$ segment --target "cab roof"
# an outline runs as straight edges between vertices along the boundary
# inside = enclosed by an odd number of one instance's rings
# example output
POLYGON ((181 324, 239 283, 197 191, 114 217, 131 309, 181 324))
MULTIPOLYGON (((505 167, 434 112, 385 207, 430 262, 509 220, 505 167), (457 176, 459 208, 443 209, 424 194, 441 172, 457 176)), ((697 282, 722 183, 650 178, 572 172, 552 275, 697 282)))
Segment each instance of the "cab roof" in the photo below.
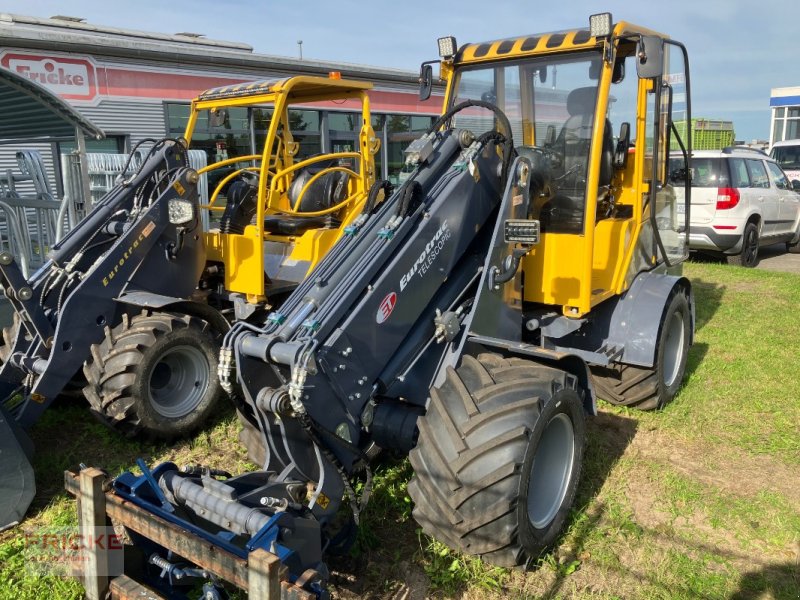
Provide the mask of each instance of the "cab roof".
MULTIPOLYGON (((591 36, 588 28, 559 31, 491 41, 479 43, 469 43, 462 46, 457 53, 455 60, 455 64, 479 62, 532 55, 547 54, 568 51, 594 48, 602 45, 604 39, 591 36)), ((657 36, 667 38, 664 34, 626 22, 622 21, 614 24, 612 37, 640 34, 657 36)))
POLYGON ((372 89, 373 84, 363 81, 320 77, 314 76, 298 76, 283 79, 265 80, 244 83, 213 88, 203 92, 198 96, 195 102, 206 102, 236 99, 252 99, 253 102, 266 103, 272 102, 277 94, 286 94, 291 102, 310 102, 351 97, 356 96, 365 91, 372 89))

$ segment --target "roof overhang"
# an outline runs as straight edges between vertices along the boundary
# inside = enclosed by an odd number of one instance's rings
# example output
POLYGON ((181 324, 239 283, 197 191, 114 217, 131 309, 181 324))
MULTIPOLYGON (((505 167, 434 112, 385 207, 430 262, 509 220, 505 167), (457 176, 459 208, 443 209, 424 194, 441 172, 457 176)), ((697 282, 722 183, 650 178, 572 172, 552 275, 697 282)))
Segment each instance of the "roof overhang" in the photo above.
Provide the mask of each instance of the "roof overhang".
POLYGON ((91 138, 100 139, 105 137, 104 132, 65 101, 39 84, 0 66, 0 143, 5 143, 72 139, 76 137, 76 130, 91 138))

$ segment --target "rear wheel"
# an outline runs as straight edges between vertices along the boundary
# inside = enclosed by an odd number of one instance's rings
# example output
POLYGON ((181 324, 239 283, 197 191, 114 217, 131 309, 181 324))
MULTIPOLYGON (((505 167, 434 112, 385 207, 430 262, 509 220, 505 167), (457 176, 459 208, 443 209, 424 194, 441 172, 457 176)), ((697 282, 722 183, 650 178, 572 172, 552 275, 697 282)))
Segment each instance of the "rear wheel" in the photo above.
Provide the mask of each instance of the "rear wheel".
POLYGON ((679 287, 673 291, 663 315, 659 328, 655 365, 649 368, 620 364, 607 367, 592 367, 592 374, 597 396, 613 404, 627 406, 643 410, 651 410, 661 408, 674 398, 683 380, 689 348, 691 319, 689 304, 685 291, 679 287))
POLYGON ((427 533, 459 551, 480 556, 484 561, 502 566, 527 564, 555 542, 566 520, 575 494, 581 468, 585 437, 584 410, 575 377, 563 371, 520 359, 505 359, 495 355, 481 355, 477 358, 465 356, 458 370, 449 369, 443 386, 432 390, 428 413, 419 419, 419 442, 409 455, 415 473, 407 489, 414 503, 414 517, 427 533))
POLYGON ((223 393, 217 377, 218 338, 206 321, 192 316, 167 313, 145 312, 130 319, 126 315, 120 325, 106 331, 106 339, 91 347, 91 358, 83 365, 87 383, 84 393, 96 415, 105 423, 129 436, 141 433, 148 437, 168 440, 187 435, 199 428, 213 410, 223 393))
POLYGON ((793 244, 791 243, 787 243, 787 250, 789 253, 798 254, 800 253, 800 241, 797 242, 793 244))
POLYGON ((755 267, 758 263, 759 237, 758 227, 756 223, 748 222, 745 227, 742 240, 742 248, 738 254, 726 256, 728 264, 750 268, 755 267))

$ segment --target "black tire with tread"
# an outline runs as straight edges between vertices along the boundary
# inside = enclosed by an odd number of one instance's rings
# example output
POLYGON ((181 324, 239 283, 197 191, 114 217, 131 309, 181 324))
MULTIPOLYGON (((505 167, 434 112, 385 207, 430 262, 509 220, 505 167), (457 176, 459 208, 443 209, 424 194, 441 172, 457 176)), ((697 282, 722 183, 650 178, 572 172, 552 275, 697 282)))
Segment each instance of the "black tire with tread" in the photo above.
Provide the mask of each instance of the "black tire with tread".
POLYGON ((669 298, 658 329, 658 345, 656 351, 656 363, 654 367, 642 367, 624 364, 617 364, 607 367, 592 367, 591 371, 594 388, 597 396, 611 404, 644 410, 654 410, 662 408, 673 399, 683 381, 688 353, 691 314, 685 290, 680 287, 676 287, 669 298), (665 385, 663 372, 664 364, 664 325, 676 310, 681 311, 684 327, 684 337, 678 373, 671 385, 665 385))
POLYGON ((87 384, 83 391, 95 416, 102 422, 129 437, 137 435, 152 439, 171 440, 189 435, 203 425, 224 394, 217 377, 217 365, 219 350, 219 338, 207 321, 190 315, 145 311, 135 316, 123 315, 122 322, 112 329, 107 326, 105 340, 91 346, 90 357, 84 364, 83 369, 87 384), (149 384, 153 360, 166 349, 186 345, 199 348, 208 362, 210 375, 207 389, 193 411, 178 418, 168 418, 155 411, 148 398, 144 386, 149 384))
POLYGON ((738 266, 742 266, 748 268, 752 268, 758 265, 759 259, 758 255, 760 239, 759 238, 758 225, 750 220, 745 226, 742 236, 742 247, 739 253, 732 255, 726 255, 727 264, 738 266))
POLYGON ((489 563, 506 567, 528 564, 555 543, 568 516, 579 478, 585 438, 584 408, 575 378, 564 371, 518 358, 507 359, 495 354, 481 354, 476 358, 466 355, 457 371, 449 367, 442 387, 432 389, 428 412, 419 419, 419 441, 409 455, 414 474, 407 489, 414 503, 413 515, 425 532, 456 550, 477 556, 489 563), (543 528, 535 529, 528 516, 528 486, 538 443, 553 418, 562 413, 568 415, 574 434, 572 468, 555 516, 543 528))

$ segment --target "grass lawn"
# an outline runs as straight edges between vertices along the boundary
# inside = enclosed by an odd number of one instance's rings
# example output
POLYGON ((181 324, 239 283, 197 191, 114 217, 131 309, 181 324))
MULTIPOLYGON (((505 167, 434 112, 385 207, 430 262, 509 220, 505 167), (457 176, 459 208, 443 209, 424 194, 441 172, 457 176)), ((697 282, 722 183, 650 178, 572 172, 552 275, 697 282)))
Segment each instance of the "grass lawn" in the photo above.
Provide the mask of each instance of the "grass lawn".
MULTIPOLYGON (((382 461, 377 468, 378 481, 355 547, 350 557, 331 560, 335 598, 548 598, 693 599, 800 598, 800 366, 800 276, 703 263, 686 265, 695 290, 698 332, 690 354, 686 383, 674 402, 659 414, 639 413, 601 405, 601 415, 590 421, 584 472, 569 527, 554 550, 529 572, 494 568, 455 553, 420 533, 412 518, 406 484, 411 474, 407 461, 382 461)), ((238 425, 230 413, 193 440, 169 447, 125 441, 92 420, 83 405, 65 403, 49 411, 31 433, 35 441, 38 494, 24 525, 0 535, 0 599, 81 598, 83 588, 74 580, 34 576, 24 569, 24 531, 47 525, 74 524, 74 503, 62 490, 62 470, 82 462, 102 467, 114 475, 131 466, 139 455, 152 464, 163 460, 218 465, 235 472, 249 466, 237 440, 238 425)))

